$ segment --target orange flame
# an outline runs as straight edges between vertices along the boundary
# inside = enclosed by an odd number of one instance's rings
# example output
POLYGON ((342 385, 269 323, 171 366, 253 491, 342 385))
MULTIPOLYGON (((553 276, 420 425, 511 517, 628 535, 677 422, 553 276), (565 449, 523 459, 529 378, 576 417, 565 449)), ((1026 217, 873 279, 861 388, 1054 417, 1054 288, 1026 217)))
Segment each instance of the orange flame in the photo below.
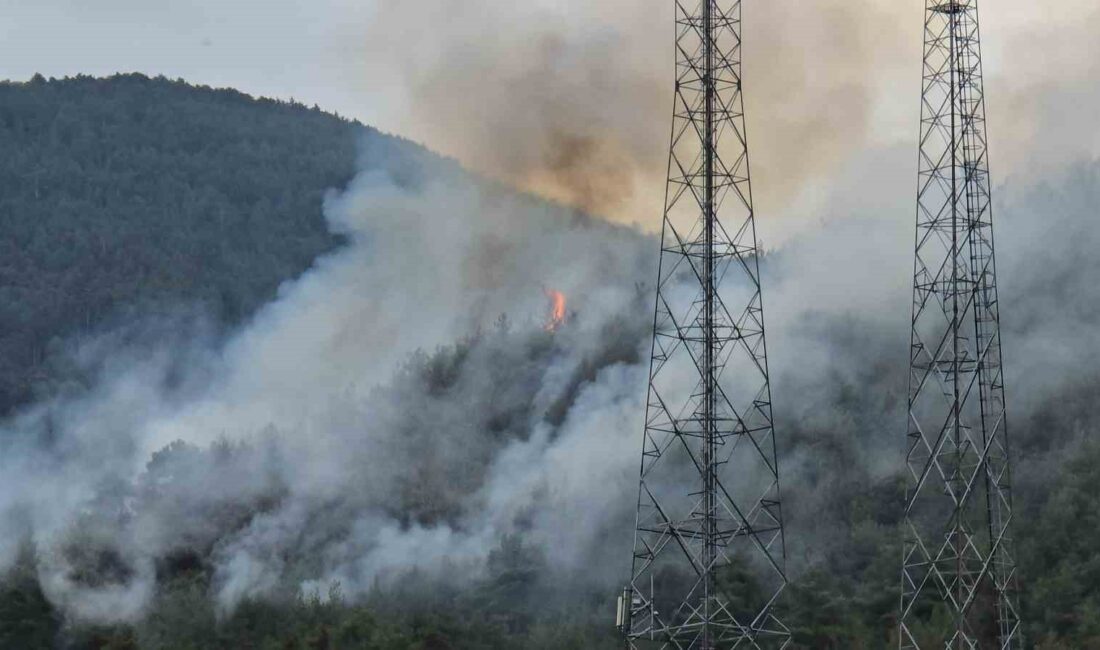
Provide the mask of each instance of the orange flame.
POLYGON ((555 290, 547 290, 547 295, 551 301, 550 306, 549 319, 546 326, 546 330, 550 332, 557 331, 565 321, 566 315, 566 297, 561 291, 555 290))

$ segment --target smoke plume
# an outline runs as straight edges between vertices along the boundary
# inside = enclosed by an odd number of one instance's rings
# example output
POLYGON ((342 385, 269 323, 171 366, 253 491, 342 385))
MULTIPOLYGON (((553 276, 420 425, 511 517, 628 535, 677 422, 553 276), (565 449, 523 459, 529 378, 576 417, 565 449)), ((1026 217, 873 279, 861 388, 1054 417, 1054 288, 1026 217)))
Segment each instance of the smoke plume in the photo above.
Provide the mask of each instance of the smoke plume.
MULTIPOLYGON (((378 99, 377 120, 466 162, 475 169, 519 187, 621 221, 653 229, 659 222, 667 160, 667 133, 672 107, 673 3, 632 1, 500 3, 482 0, 457 4, 436 0, 426 4, 378 3, 360 44, 367 66, 362 78, 373 88, 386 88, 385 99, 378 99)), ((758 214, 783 221, 767 238, 776 244, 822 214, 836 214, 832 188, 872 151, 913 142, 918 121, 923 2, 882 0, 743 2, 745 100, 758 214)), ((990 110, 990 138, 997 173, 1007 177, 1100 154, 1091 118, 1098 104, 1096 58, 1079 56, 1100 38, 1100 11, 1086 0, 1062 3, 1054 16, 1032 1, 1005 0, 982 5, 984 61, 990 110)), ((894 175, 908 183, 914 172, 894 175)))
MULTIPOLYGON (((211 596, 227 612, 244 598, 315 589, 337 582, 353 597, 415 570, 442 580, 462 580, 483 573, 490 550, 515 533, 540 550, 554 577, 609 593, 627 571, 645 390, 656 245, 654 237, 478 181, 451 163, 398 157, 381 136, 365 142, 361 174, 325 203, 329 224, 349 242, 282 289, 278 299, 225 341, 196 314, 72 343, 71 361, 99 380, 35 405, 4 424, 0 462, 0 560, 10 565, 22 544, 33 541, 38 576, 48 598, 72 617, 96 621, 140 618, 165 571, 191 562, 208 567, 214 577, 211 596), (566 296, 565 319, 551 329, 549 290, 566 296)), ((842 506, 842 486, 894 475, 901 462, 912 218, 905 201, 869 193, 864 208, 846 202, 850 189, 840 182, 834 204, 850 213, 830 217, 765 258, 765 294, 789 544, 794 571, 818 561, 823 547, 844 535, 843 519, 822 516, 842 506)), ((1098 236, 1090 225, 1100 193, 1100 165, 1084 164, 1047 184, 1005 187, 998 205, 998 235, 1009 390, 1018 439, 1025 451, 1069 433, 1031 427, 1031 419, 1056 391, 1094 386, 1099 266, 1091 260, 1098 236)), ((848 183, 858 187, 885 159, 901 167, 902 152, 882 149, 850 171, 848 183)))
MULTIPOLYGON (((398 86, 390 123, 491 175, 568 204, 625 221, 650 225, 661 208, 668 140, 653 137, 655 125, 667 124, 671 116, 674 40, 672 4, 617 0, 597 3, 464 3, 460 8, 443 0, 415 6, 389 3, 379 7, 365 40, 368 60, 379 61, 375 79, 393 77, 398 86)), ((745 18, 753 27, 745 46, 745 82, 755 167, 765 205, 780 207, 807 182, 867 142, 877 89, 871 79, 879 70, 897 65, 895 44, 902 41, 898 12, 884 3, 831 1, 811 4, 786 0, 766 3, 746 3, 745 18)))

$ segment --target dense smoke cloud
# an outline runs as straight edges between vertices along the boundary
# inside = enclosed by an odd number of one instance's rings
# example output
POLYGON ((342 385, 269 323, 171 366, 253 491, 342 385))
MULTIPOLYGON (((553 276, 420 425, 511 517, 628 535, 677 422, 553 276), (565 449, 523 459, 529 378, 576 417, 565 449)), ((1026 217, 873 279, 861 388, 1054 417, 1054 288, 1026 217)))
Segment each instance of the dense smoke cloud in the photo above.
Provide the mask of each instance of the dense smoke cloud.
MULTIPOLYGON (((632 0, 495 2, 491 0, 431 1, 418 3, 281 0, 256 13, 252 5, 198 0, 185 7, 132 3, 96 4, 70 2, 12 6, 0 48, 8 76, 102 74, 134 69, 285 98, 293 96, 415 138, 493 176, 620 220, 656 226, 662 198, 672 86, 673 2, 632 0)), ((744 2, 746 101, 760 215, 785 218, 784 230, 795 230, 828 206, 823 202, 839 173, 869 147, 911 142, 916 134, 923 0, 777 0, 744 2)), ((1026 0, 981 3, 994 173, 1006 176, 1100 152, 1093 119, 1100 100, 1096 57, 1087 55, 1100 37, 1100 11, 1092 0, 1064 0, 1056 9, 1026 0)))
MULTIPOLYGON (((634 504, 656 244, 654 238, 477 182, 454 166, 425 159, 405 162, 378 137, 365 146, 363 173, 326 203, 328 219, 350 242, 279 292, 281 296, 226 342, 216 339, 199 315, 133 326, 131 331, 75 343, 74 362, 100 378, 89 391, 74 389, 29 409, 3 426, 0 559, 10 564, 22 542, 33 541, 39 578, 48 597, 72 616, 96 620, 133 619, 147 606, 166 564, 199 561, 214 575, 211 596, 227 611, 243 598, 340 584, 345 593, 357 595, 413 569, 459 581, 482 573, 487 555, 506 535, 521 534, 554 568, 554 580, 572 580, 605 591, 623 579, 634 504), (557 331, 547 331, 550 288, 568 296, 567 320, 557 331)), ((828 540, 843 538, 843 519, 821 516, 837 506, 841 482, 894 475, 900 463, 912 213, 888 186, 861 208, 845 202, 848 188, 840 182, 834 203, 848 214, 828 219, 765 258, 765 293, 789 543, 794 571, 817 561, 828 540)), ((1050 186, 1008 188, 998 209, 1009 389, 1015 421, 1026 422, 1057 390, 1093 384, 1098 266, 1088 261, 1098 235, 1090 225, 1100 193, 1098 168, 1086 165, 1050 186)), ((903 151, 883 150, 847 174, 856 186, 885 159, 902 166, 903 151)), ((1018 439, 1063 435, 1020 427, 1018 439)))
MULTIPOLYGON (((37 574, 47 596, 70 616, 94 620, 135 619, 149 605, 165 563, 198 561, 214 574, 211 596, 227 611, 247 597, 339 584, 353 596, 413 569, 459 581, 483 572, 488 552, 513 532, 541 551, 557 579, 581 580, 609 594, 625 576, 636 484, 656 243, 652 236, 478 183, 451 165, 405 160, 376 140, 365 147, 362 173, 326 205, 330 225, 350 242, 283 289, 278 299, 226 341, 197 314, 132 327, 72 344, 72 362, 98 378, 88 390, 73 388, 6 421, 0 434, 0 567, 12 564, 22 544, 33 541, 37 574), (549 289, 567 294, 567 322, 554 333, 546 329, 549 289)), ((832 518, 845 480, 889 477, 901 466, 912 235, 919 7, 878 0, 809 3, 786 0, 745 6, 756 28, 745 46, 749 120, 760 207, 810 214, 815 219, 766 258, 764 288, 789 547, 796 572, 845 535, 843 517, 832 518)), ((366 40, 376 62, 409 82, 391 111, 408 132, 500 179, 621 220, 654 224, 663 185, 666 140, 652 134, 668 122, 672 18, 629 0, 598 3, 384 3, 366 40)), ((999 271, 1012 432, 1029 461, 1017 475, 1022 485, 1058 465, 1076 428, 1032 425, 1054 395, 1090 395, 1097 381, 1100 266, 1096 261, 1100 167, 1077 162, 1100 148, 1090 124, 1097 101, 1095 60, 1060 54, 1085 51, 1100 32, 1100 12, 1088 2, 1069 3, 1037 33, 1032 29, 1041 5, 1013 0, 987 16, 990 103, 995 175, 1012 180, 997 193, 999 271), (1059 60, 1031 57, 1037 43, 1059 60)), ((779 239, 783 225, 762 217, 759 232, 765 241, 779 239)))
MULTIPOLYGON (((417 5, 387 3, 378 9, 365 43, 378 75, 394 74, 400 80, 390 123, 487 173, 561 201, 624 220, 652 224, 660 210, 667 145, 666 131, 672 104, 673 4, 617 0, 598 3, 463 3, 461 7, 441 1, 417 5)), ((877 72, 898 65, 896 45, 905 35, 901 16, 919 20, 919 15, 870 2, 784 2, 746 3, 745 18, 753 27, 746 40, 746 87, 753 156, 765 205, 780 207, 806 183, 867 142, 876 96, 877 72)))
POLYGON ((622 320, 639 306, 638 279, 650 275, 649 238, 512 192, 477 183, 456 168, 426 159, 400 169, 399 153, 379 136, 364 154, 366 170, 326 207, 330 222, 350 243, 283 290, 280 298, 225 344, 204 337, 200 318, 172 340, 149 333, 149 344, 117 349, 110 340, 85 342, 74 351, 79 366, 99 370, 100 380, 91 392, 66 395, 32 408, 6 425, 3 476, 12 482, 0 507, 6 518, 0 546, 8 563, 28 536, 38 549, 40 580, 48 596, 72 615, 92 619, 137 617, 153 591, 159 562, 183 552, 213 563, 217 601, 229 609, 242 597, 336 580, 352 595, 414 566, 461 576, 476 570, 504 535, 522 530, 536 544, 558 537, 544 548, 557 563, 584 561, 589 547, 621 513, 630 482, 616 479, 601 512, 592 506, 593 477, 607 478, 605 459, 629 467, 643 371, 637 364, 645 321, 622 320), (568 296, 566 325, 547 332, 550 288, 568 296))
MULTIPOLYGON (((387 89, 377 108, 379 121, 458 158, 482 172, 590 211, 652 228, 659 224, 672 97, 673 3, 624 0, 605 2, 450 3, 440 0, 421 4, 380 3, 362 40, 368 67, 363 82, 387 89)), ((746 106, 758 208, 762 218, 782 217, 783 223, 769 238, 774 243, 803 228, 807 217, 835 210, 826 200, 848 166, 860 163, 868 149, 911 142, 916 135, 923 1, 868 0, 812 2, 744 2, 746 106)), ((1032 1, 1009 0, 981 5, 995 172, 1005 176, 1100 153, 1091 117, 1099 103, 1095 57, 1082 56, 1100 37, 1100 13, 1090 1, 1062 3, 1054 16, 1032 1)), ((909 169, 899 169, 894 177, 910 181, 909 169)))
POLYGON ((1086 0, 1076 0, 1060 4, 1057 12, 1045 11, 1036 3, 1011 2, 1012 7, 994 12, 992 3, 983 4, 990 19, 983 29, 983 35, 995 45, 985 53, 986 66, 993 71, 993 86, 987 91, 996 166, 1011 175, 1032 176, 1039 170, 1063 169, 1083 157, 1088 158, 1100 155, 1100 134, 1095 127, 1095 115, 1100 103, 1100 63, 1095 56, 1081 53, 1091 52, 1100 38, 1100 7, 1086 0))

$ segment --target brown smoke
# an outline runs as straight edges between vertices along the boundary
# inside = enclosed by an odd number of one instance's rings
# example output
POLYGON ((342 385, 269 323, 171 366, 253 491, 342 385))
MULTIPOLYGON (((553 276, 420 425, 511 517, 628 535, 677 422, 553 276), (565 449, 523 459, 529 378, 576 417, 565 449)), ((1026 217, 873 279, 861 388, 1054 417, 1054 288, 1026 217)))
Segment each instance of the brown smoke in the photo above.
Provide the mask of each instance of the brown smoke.
MULTIPOLYGON (((600 213, 623 214, 642 187, 660 184, 660 173, 667 143, 665 114, 671 103, 667 88, 671 65, 633 43, 634 30, 604 25, 593 26, 547 8, 517 3, 464 2, 461 12, 449 10, 447 0, 434 0, 427 11, 397 2, 381 10, 370 41, 389 52, 411 42, 413 54, 398 61, 407 102, 395 108, 396 127, 486 173, 548 197, 600 213), (417 26, 417 34, 389 31, 396 25, 417 26)), ((650 214, 659 208, 646 205, 650 214)))
MULTIPOLYGON (((619 0, 504 3, 497 0, 428 0, 417 3, 387 3, 379 8, 366 39, 369 58, 390 70, 397 88, 384 88, 387 96, 404 93, 390 109, 385 124, 500 180, 614 219, 656 225, 661 206, 672 98, 673 2, 657 0, 619 0)), ((922 33, 921 0, 770 0, 744 2, 744 77, 755 192, 760 213, 782 212, 801 194, 826 183, 849 158, 878 144, 915 139, 922 33)), ((1034 25, 1015 24, 1011 18, 1025 0, 983 3, 983 23, 1000 33, 988 49, 1012 62, 1025 48, 1003 48, 1020 34, 1035 34, 1034 25)), ((1038 82, 998 77, 1012 92, 999 118, 1018 135, 1051 119, 1035 101, 1018 101, 1038 82)), ((1087 51, 1096 31, 1077 24, 1068 29, 1084 39, 1077 52, 1087 51)), ((1078 17, 1091 9, 1080 0, 1068 0, 1078 17)), ((1047 84, 1062 83, 1066 75, 1047 69, 1047 84)), ((1006 73, 987 65, 987 78, 1006 73)), ((1033 69, 1043 57, 1032 57, 1027 69, 1033 69)))
POLYGON ((994 175, 1003 177, 1020 173, 1031 175, 1100 155, 1100 131, 1095 126, 1097 111, 1100 107, 1100 59, 1096 55, 1096 47, 1100 40, 1100 6, 1093 0, 1068 0, 1058 3, 1056 12, 1050 5, 1014 1, 1011 10, 994 12, 992 3, 985 3, 983 31, 987 85, 986 91, 994 175))

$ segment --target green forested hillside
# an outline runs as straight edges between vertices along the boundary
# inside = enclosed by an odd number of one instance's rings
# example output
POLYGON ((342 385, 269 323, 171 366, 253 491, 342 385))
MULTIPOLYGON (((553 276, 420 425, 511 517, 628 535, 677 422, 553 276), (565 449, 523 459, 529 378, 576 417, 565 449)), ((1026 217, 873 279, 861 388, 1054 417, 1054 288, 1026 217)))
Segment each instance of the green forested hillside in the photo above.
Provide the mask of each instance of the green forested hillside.
POLYGON ((39 76, 27 83, 0 83, 0 412, 26 401, 36 383, 47 379, 43 363, 53 340, 96 328, 110 318, 197 302, 228 324, 236 323, 272 297, 279 283, 300 273, 320 254, 338 243, 325 227, 321 209, 324 192, 350 180, 355 166, 356 131, 378 137, 362 126, 301 105, 253 98, 232 90, 216 90, 134 74, 102 79, 86 77, 47 81, 39 76))
MULTIPOLYGON (((9 413, 68 376, 50 361, 65 340, 194 305, 225 329, 241 323, 323 253, 341 245, 321 214, 325 192, 350 180, 364 151, 403 184, 445 163, 422 148, 308 107, 138 75, 0 84, 0 413, 9 413)), ((265 600, 246 599, 229 613, 212 598, 218 544, 286 497, 278 481, 242 495, 214 490, 192 503, 184 499, 191 484, 221 485, 224 478, 246 475, 267 452, 257 443, 221 443, 201 448, 177 441, 155 454, 134 484, 106 485, 103 512, 88 512, 87 528, 110 528, 146 509, 189 513, 206 536, 179 540, 155 560, 156 587, 140 620, 111 627, 69 618, 45 595, 33 539, 0 578, 0 648, 130 649, 413 650, 609 650, 622 647, 610 627, 616 585, 579 591, 522 536, 500 538, 478 577, 442 586, 415 574, 403 577, 402 588, 346 596, 333 584, 330 593, 300 594, 293 570, 317 561, 308 553, 284 558, 290 576, 265 600)), ((834 376, 811 412, 785 416, 783 436, 787 456, 801 458, 798 494, 827 494, 811 512, 791 500, 792 583, 782 605, 798 650, 895 648, 902 479, 869 466, 857 446, 883 433, 885 414, 897 414, 902 398, 886 389, 905 369, 877 359, 858 374, 834 376)), ((1020 408, 1013 420, 1017 475, 1017 543, 1027 647, 1057 650, 1100 647, 1100 446, 1092 438, 1098 376, 1088 371, 1051 406, 1020 408)), ((510 332, 504 325, 447 348, 415 354, 379 396, 410 411, 470 398, 457 381, 463 374, 494 379, 469 428, 495 440, 516 416, 499 396, 508 382, 524 403, 534 403, 538 384, 493 372, 495 361, 542 372, 558 354, 552 331, 510 332)), ((94 537, 52 551, 73 554, 77 582, 109 585, 127 570, 110 546, 96 547, 94 537)), ((644 325, 608 333, 583 369, 586 377, 631 359, 632 342, 648 334, 644 325)), ((814 321, 837 359, 875 356, 848 318, 814 321)), ((447 512, 411 489, 409 499, 396 499, 408 520, 445 520, 447 512)), ((486 468, 442 457, 429 470, 480 473, 486 468)), ((751 576, 730 572, 719 585, 733 594, 752 589, 751 576)), ((0 499, 0 527, 28 516, 0 499)), ((401 468, 402 482, 421 487, 420 468, 401 468)), ((1094 168, 1085 186, 1100 188, 1100 167, 1094 168)), ((415 416, 401 430, 423 431, 415 416)))
MULTIPOLYGON (((0 416, 53 391, 77 369, 51 361, 64 355, 67 340, 190 309, 225 329, 238 325, 275 296, 279 285, 305 271, 318 256, 341 245, 341 238, 328 230, 322 210, 326 192, 344 187, 368 156, 402 185, 435 166, 456 167, 417 145, 301 104, 254 98, 233 90, 198 87, 179 81, 130 74, 104 78, 82 77, 0 84, 0 416)), ((545 648, 593 648, 609 636, 607 626, 589 627, 586 614, 578 624, 534 621, 536 577, 523 567, 529 551, 517 540, 505 540, 494 556, 490 578, 461 592, 446 592, 425 604, 420 591, 404 599, 394 594, 350 601, 334 593, 310 599, 292 591, 264 602, 246 602, 226 619, 207 594, 213 571, 208 558, 187 553, 165 559, 156 569, 163 584, 147 617, 135 625, 105 626, 66 618, 43 594, 35 565, 36 548, 28 541, 15 565, 0 576, 0 648, 385 648, 545 648)), ((222 452, 177 446, 152 459, 194 456, 217 474, 222 452)), ((112 558, 90 551, 91 575, 110 570, 112 558)), ((415 363, 436 364, 425 356, 415 363)))

